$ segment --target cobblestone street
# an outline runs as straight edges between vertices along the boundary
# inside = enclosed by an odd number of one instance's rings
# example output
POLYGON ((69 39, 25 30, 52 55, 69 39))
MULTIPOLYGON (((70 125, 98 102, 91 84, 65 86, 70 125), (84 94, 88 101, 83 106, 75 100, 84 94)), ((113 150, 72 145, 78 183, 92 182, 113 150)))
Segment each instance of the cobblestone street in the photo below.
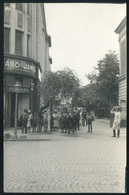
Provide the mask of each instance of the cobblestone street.
POLYGON ((125 177, 126 155, 126 129, 122 127, 121 131, 120 138, 112 138, 112 130, 109 126, 109 124, 103 121, 95 120, 93 123, 93 133, 87 133, 87 127, 81 127, 77 133, 68 135, 67 133, 54 132, 52 135, 43 134, 40 136, 51 140, 41 141, 4 141, 4 192, 28 192, 43 193, 47 192, 52 193, 64 193, 62 192, 71 193, 71 192, 78 193, 111 193, 123 193, 125 185, 125 177))

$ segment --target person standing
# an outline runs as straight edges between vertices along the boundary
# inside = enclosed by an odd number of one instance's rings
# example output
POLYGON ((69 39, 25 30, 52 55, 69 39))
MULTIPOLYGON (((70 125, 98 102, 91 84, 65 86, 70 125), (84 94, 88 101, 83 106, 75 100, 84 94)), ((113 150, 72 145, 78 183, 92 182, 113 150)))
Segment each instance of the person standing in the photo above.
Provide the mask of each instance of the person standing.
POLYGON ((86 112, 84 110, 82 113, 83 122, 83 126, 87 125, 86 124, 86 112))
POLYGON ((59 121, 61 132, 62 133, 63 133, 64 127, 64 115, 62 111, 60 117, 59 121))
POLYGON ((78 110, 76 113, 76 129, 77 127, 79 132, 80 128, 79 130, 80 123, 80 112, 78 110))
POLYGON ((43 116, 43 120, 44 132, 45 134, 47 132, 48 124, 48 114, 46 110, 45 111, 43 116))
POLYGON ((118 107, 115 113, 114 114, 113 130, 113 137, 116 137, 116 130, 117 132, 117 137, 121 136, 120 135, 120 127, 121 117, 121 113, 119 108, 118 107))
POLYGON ((54 122, 53 126, 53 130, 58 132, 59 125, 58 120, 58 112, 55 110, 53 114, 53 124, 54 122))
POLYGON ((67 114, 65 112, 63 120, 63 129, 66 134, 67 128, 67 114))
POLYGON ((86 116, 88 128, 88 132, 91 132, 92 134, 92 122, 94 119, 94 118, 91 112, 88 112, 87 116, 86 116))
POLYGON ((32 126, 32 119, 33 119, 32 115, 31 110, 28 110, 28 117, 27 124, 28 132, 29 134, 32 126))
POLYGON ((27 110, 25 108, 24 111, 20 118, 21 118, 22 128, 22 134, 24 133, 24 129, 26 134, 27 132, 27 117, 28 119, 27 110))
POLYGON ((33 126, 33 131, 34 133, 38 132, 39 118, 37 113, 34 113, 33 126))

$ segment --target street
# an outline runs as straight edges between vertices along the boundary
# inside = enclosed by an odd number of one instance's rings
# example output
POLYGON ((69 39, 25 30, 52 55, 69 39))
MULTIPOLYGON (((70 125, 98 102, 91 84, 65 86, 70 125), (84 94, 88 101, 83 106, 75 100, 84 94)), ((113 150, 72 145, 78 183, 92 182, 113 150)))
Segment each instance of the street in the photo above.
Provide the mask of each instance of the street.
POLYGON ((50 135, 46 134, 40 135, 47 141, 4 141, 4 192, 19 192, 52 193, 120 193, 124 193, 125 181, 126 152, 126 129, 122 127, 120 134, 120 138, 116 138, 112 137, 112 130, 109 126, 109 122, 96 119, 93 123, 93 133, 87 133, 87 127, 81 127, 79 132, 72 134, 56 132, 50 135))

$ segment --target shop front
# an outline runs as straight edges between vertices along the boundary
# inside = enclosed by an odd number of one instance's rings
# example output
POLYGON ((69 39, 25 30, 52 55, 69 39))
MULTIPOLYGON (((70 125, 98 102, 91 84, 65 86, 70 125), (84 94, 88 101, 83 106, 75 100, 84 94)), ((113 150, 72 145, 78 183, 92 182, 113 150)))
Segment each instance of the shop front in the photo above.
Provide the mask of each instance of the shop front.
POLYGON ((24 109, 29 109, 33 112, 38 110, 39 108, 39 96, 37 91, 37 87, 40 81, 39 78, 39 72, 41 72, 41 69, 39 63, 32 60, 24 57, 20 57, 12 55, 7 55, 9 56, 5 56, 4 61, 5 78, 4 95, 4 122, 5 128, 14 127, 15 127, 19 126, 18 121, 24 109), (34 103, 33 99, 34 100, 36 101, 34 103))

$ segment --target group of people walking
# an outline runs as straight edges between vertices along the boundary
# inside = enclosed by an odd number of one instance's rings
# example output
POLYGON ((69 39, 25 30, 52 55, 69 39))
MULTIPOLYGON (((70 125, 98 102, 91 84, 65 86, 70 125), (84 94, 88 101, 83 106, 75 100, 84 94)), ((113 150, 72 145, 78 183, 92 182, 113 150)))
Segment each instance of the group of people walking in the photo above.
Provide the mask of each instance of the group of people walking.
POLYGON ((80 126, 88 126, 88 132, 91 132, 92 134, 92 122, 94 119, 93 115, 89 112, 88 113, 75 110, 71 113, 72 112, 66 112, 54 110, 52 114, 52 118, 50 115, 50 111, 46 109, 41 112, 40 114, 36 113, 35 112, 33 116, 30 110, 28 110, 24 109, 24 111, 19 120, 21 122, 22 126, 22 133, 34 133, 38 132, 39 133, 43 132, 47 132, 51 125, 53 133, 55 131, 61 130, 61 133, 65 133, 75 132, 79 131, 80 126))

